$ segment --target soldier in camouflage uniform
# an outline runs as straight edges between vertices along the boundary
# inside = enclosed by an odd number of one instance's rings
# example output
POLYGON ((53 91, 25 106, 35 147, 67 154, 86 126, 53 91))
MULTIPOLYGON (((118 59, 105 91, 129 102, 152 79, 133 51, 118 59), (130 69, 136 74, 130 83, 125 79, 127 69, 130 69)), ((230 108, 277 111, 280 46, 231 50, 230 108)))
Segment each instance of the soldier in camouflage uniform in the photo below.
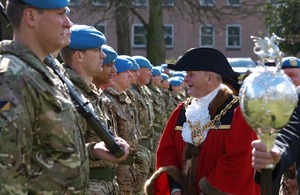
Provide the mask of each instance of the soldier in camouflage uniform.
POLYGON ((174 71, 173 73, 173 77, 180 78, 182 80, 180 93, 179 94, 180 99, 183 101, 187 99, 187 90, 188 88, 185 82, 184 83, 184 79, 186 75, 186 73, 184 72, 178 71, 174 71))
MULTIPOLYGON (((93 27, 84 25, 74 25, 71 29, 71 44, 61 50, 61 56, 65 63, 65 69, 71 80, 79 91, 87 98, 89 99, 93 106, 101 121, 105 124, 108 120, 107 116, 101 110, 99 104, 99 94, 96 86, 92 83, 93 77, 102 71, 101 63, 106 56, 102 51, 101 46, 105 43, 105 39, 104 35, 93 27)), ((107 161, 94 158, 90 160, 89 190, 89 194, 94 195, 100 195, 104 194, 115 195, 120 194, 115 174, 116 161, 107 161)), ((87 143, 93 143, 101 141, 98 135, 88 126, 87 131, 85 134, 85 139, 87 143)), ((118 138, 119 141, 122 138, 118 138)))
MULTIPOLYGON (((103 62, 102 71, 95 76, 94 75, 92 83, 93 82, 99 91, 100 99, 100 106, 102 111, 108 116, 113 116, 111 113, 111 109, 110 107, 111 103, 110 101, 103 92, 106 88, 110 87, 116 76, 116 68, 114 65, 115 58, 117 57, 117 53, 116 52, 112 47, 105 44, 102 46, 102 50, 106 55, 106 56, 103 62)), ((118 133, 117 126, 112 122, 117 120, 113 119, 115 118, 110 118, 110 122, 112 123, 108 126, 110 126, 110 129, 117 137, 118 133)))
POLYGON ((150 82, 151 76, 151 72, 152 66, 148 59, 142 56, 133 56, 133 59, 139 64, 140 68, 140 75, 137 80, 137 84, 131 85, 131 91, 133 92, 135 99, 136 106, 138 113, 138 117, 140 129, 141 138, 140 143, 138 150, 137 155, 143 163, 137 164, 137 175, 139 183, 140 188, 139 192, 143 191, 143 186, 145 182, 150 175, 151 172, 155 166, 152 159, 152 154, 156 154, 155 153, 152 140, 154 129, 153 125, 154 119, 153 103, 151 97, 151 93, 146 85, 150 82))
MULTIPOLYGON (((154 122, 154 126, 153 141, 154 151, 156 151, 160 138, 162 132, 167 120, 166 104, 163 98, 163 95, 161 89, 161 84, 162 80, 160 68, 154 67, 152 69, 152 78, 149 84, 147 85, 152 95, 151 97, 153 101, 153 106, 155 117, 154 122)), ((155 160, 153 163, 155 164, 155 160)))
POLYGON ((180 95, 182 92, 182 86, 181 88, 182 83, 182 79, 179 77, 172 77, 168 79, 170 86, 169 90, 171 91, 171 98, 173 102, 178 104, 183 101, 182 97, 180 95))
MULTIPOLYGON (((130 56, 126 55, 120 55, 125 57, 132 62, 132 67, 131 65, 130 71, 132 75, 130 78, 130 80, 131 86, 136 84, 137 82, 137 80, 140 75, 140 68, 136 61, 130 56)), ((125 91, 128 96, 130 99, 132 103, 131 106, 132 111, 133 109, 134 115, 134 121, 136 129, 140 130, 139 120, 138 116, 139 114, 137 109, 135 105, 137 103, 133 93, 130 86, 130 88, 126 89, 125 91)), ((139 135, 139 139, 140 141, 141 137, 140 131, 138 131, 139 135)))
MULTIPOLYGON (((39 1, 25 0, 21 1, 7 2, 7 14, 14 32, 14 41, 1 41, 0 46, 1 57, 0 62, 0 134, 0 163, 0 194, 87 194, 88 161, 89 155, 85 146, 83 126, 78 122, 82 119, 71 100, 67 89, 50 67, 46 66, 43 61, 47 55, 69 44, 70 40, 70 28, 72 24, 66 14, 67 0, 57 0, 39 1), (29 25, 26 21, 31 21, 29 25)), ((100 158, 114 159, 113 155, 106 152, 106 156, 101 155, 100 143, 96 143, 90 155, 100 158)))
POLYGON ((111 87, 109 87, 103 91, 106 96, 111 100, 111 105, 110 105, 112 116, 116 121, 113 123, 117 125, 119 135, 124 139, 126 139, 130 146, 130 156, 126 162, 127 163, 120 163, 117 168, 117 178, 123 195, 128 195, 135 194, 134 191, 137 187, 137 178, 135 173, 134 158, 136 154, 139 137, 138 130, 135 125, 134 120, 134 113, 132 109, 131 101, 125 92, 126 89, 130 87, 130 79, 132 75, 129 69, 131 68, 132 64, 127 58, 118 56, 115 61, 115 66, 117 70, 117 74, 115 79, 111 87))
POLYGON ((170 73, 170 69, 166 66, 168 65, 164 63, 165 64, 161 64, 160 66, 162 73, 169 75, 167 76, 173 75, 170 73))
POLYGON ((166 108, 166 112, 167 118, 169 118, 171 114, 175 109, 177 106, 176 102, 172 97, 170 89, 169 91, 170 86, 169 81, 168 82, 169 76, 167 74, 163 73, 161 73, 162 81, 161 85, 163 94, 163 99, 165 100, 166 108))
MULTIPOLYGON (((135 162, 134 166, 138 182, 133 194, 139 195, 143 195, 144 194, 143 190, 143 186, 145 182, 146 176, 147 178, 146 174, 149 173, 149 166, 152 164, 150 163, 151 155, 150 150, 142 144, 139 117, 139 111, 137 107, 135 106, 139 104, 139 100, 135 98, 136 90, 134 87, 130 87, 130 88, 126 90, 126 93, 132 102, 131 107, 134 113, 134 119, 135 127, 140 131, 136 132, 138 133, 139 143, 137 146, 137 152, 135 156, 135 162)), ((136 60, 130 56, 122 55, 124 56, 131 61, 133 65, 130 70, 132 74, 131 81, 131 85, 137 85, 137 79, 139 78, 140 74, 140 68, 139 64, 137 64, 136 60)))

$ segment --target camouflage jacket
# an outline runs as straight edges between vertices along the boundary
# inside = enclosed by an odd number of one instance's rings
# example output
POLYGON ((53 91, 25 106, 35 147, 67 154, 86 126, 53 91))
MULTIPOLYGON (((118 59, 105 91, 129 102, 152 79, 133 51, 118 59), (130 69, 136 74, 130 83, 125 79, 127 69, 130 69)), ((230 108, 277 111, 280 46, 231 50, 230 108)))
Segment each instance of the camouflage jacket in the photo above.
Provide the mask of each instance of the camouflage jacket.
POLYGON ((134 116, 134 123, 136 124, 134 124, 136 128, 138 130, 139 136, 139 140, 141 137, 141 135, 139 130, 140 128, 139 122, 138 115, 139 114, 137 109, 136 106, 136 100, 134 96, 134 94, 131 88, 128 88, 125 92, 131 101, 132 103, 130 105, 132 112, 133 110, 134 116))
POLYGON ((142 139, 149 139, 152 137, 154 129, 153 126, 154 118, 153 103, 151 98, 151 93, 146 85, 142 86, 137 85, 133 85, 132 87, 131 85, 131 90, 133 93, 136 100, 136 109, 137 107, 139 121, 141 136, 142 139))
POLYGON ((132 109, 131 110, 132 105, 131 101, 125 92, 121 93, 120 93, 116 90, 115 89, 110 87, 105 90, 104 89, 104 94, 111 100, 110 109, 112 114, 111 118, 115 120, 113 123, 117 125, 119 136, 126 140, 127 142, 130 146, 130 153, 132 156, 135 155, 138 142, 140 138, 139 131, 136 127, 134 121, 134 113, 132 109))
POLYGON ((166 104, 166 108, 167 118, 169 118, 172 113, 175 109, 177 107, 178 103, 172 96, 171 91, 170 91, 167 89, 163 89, 163 94, 164 94, 163 96, 166 104))
MULTIPOLYGON (((91 103, 94 107, 94 110, 96 114, 97 114, 99 118, 105 125, 107 128, 107 123, 110 119, 108 117, 100 108, 100 99, 99 92, 94 84, 91 83, 90 85, 87 84, 80 75, 73 70, 66 66, 65 65, 66 74, 67 74, 74 85, 91 103)), ((84 137, 85 137, 86 144, 88 148, 92 146, 93 143, 96 143, 102 141, 99 137, 90 126, 86 121, 85 119, 81 118, 80 123, 86 128, 84 137)), ((108 161, 100 160, 95 159, 91 154, 90 157, 90 167, 112 167, 116 164, 114 164, 108 161)))
POLYGON ((157 132, 161 133, 167 121, 166 103, 164 99, 163 98, 163 92, 157 87, 151 84, 147 86, 151 92, 152 96, 151 97, 153 101, 153 108, 155 117, 154 120, 154 130, 157 132))
POLYGON ((66 88, 57 76, 53 73, 52 69, 48 67, 43 63, 28 49, 14 42, 8 41, 2 41, 0 44, 0 99, 1 103, 0 122, 0 194, 85 194, 87 190, 88 162, 88 155, 85 147, 84 137, 82 127, 78 122, 79 116, 71 100, 66 88))

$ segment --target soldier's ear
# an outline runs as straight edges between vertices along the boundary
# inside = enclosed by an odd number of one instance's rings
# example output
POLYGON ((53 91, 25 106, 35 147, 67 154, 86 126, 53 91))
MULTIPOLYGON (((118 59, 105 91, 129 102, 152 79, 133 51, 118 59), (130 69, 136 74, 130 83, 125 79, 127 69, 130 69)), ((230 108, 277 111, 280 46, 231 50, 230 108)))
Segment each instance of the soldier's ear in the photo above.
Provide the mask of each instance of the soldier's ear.
POLYGON ((38 18, 38 10, 37 10, 33 8, 27 7, 29 8, 24 9, 23 14, 23 19, 27 25, 33 27, 37 26, 38 18))
POLYGON ((82 62, 83 58, 83 52, 78 50, 74 52, 73 59, 76 59, 74 60, 78 61, 82 62))

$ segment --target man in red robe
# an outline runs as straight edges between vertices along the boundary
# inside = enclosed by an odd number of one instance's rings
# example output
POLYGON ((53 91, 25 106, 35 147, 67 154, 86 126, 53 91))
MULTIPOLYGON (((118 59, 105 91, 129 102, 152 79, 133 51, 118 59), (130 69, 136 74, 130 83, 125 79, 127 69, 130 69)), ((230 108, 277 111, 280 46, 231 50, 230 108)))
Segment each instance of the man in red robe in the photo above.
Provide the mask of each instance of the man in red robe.
POLYGON ((190 195, 207 194, 221 195, 225 194, 246 195, 251 195, 260 194, 259 186, 254 182, 254 170, 251 165, 251 142, 257 138, 256 134, 243 118, 238 102, 239 98, 233 95, 232 91, 225 85, 222 84, 222 78, 227 77, 236 77, 236 73, 233 71, 226 58, 220 51, 210 48, 195 48, 189 50, 179 59, 175 65, 168 65, 168 68, 179 71, 188 71, 184 80, 187 84, 189 88, 188 92, 191 98, 180 104, 171 115, 165 128, 158 147, 157 152, 156 172, 152 176, 145 184, 145 190, 147 194, 168 195, 175 195, 186 194, 190 195))

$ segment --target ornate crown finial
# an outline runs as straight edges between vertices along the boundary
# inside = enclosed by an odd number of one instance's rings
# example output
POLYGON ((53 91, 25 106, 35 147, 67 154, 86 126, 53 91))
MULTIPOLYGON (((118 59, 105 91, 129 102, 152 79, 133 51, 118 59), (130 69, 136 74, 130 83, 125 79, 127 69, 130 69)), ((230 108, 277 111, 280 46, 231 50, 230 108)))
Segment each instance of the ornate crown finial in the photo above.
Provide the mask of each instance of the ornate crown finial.
POLYGON ((253 51, 259 58, 258 64, 261 66, 265 66, 265 62, 275 62, 276 66, 277 67, 281 67, 281 61, 284 54, 282 51, 280 51, 278 44, 286 39, 278 37, 274 32, 270 38, 268 37, 262 38, 254 36, 250 36, 250 38, 252 38, 255 44, 253 51))

